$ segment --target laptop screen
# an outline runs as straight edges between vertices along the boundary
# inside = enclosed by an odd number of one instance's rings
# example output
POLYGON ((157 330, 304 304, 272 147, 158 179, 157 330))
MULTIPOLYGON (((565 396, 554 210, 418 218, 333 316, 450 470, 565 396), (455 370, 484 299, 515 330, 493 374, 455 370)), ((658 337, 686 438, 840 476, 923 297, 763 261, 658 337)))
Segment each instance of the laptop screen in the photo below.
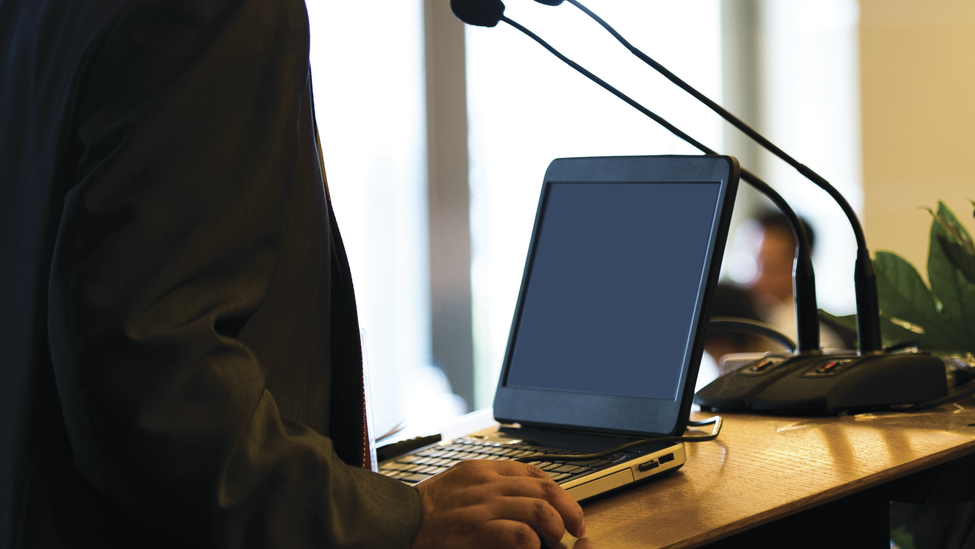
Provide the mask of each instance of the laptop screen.
POLYGON ((625 157, 556 160, 546 176, 495 406, 496 418, 518 423, 570 427, 586 430, 660 434, 684 428, 679 416, 689 410, 688 378, 696 378, 707 315, 701 315, 715 283, 738 175, 733 162, 713 157, 625 157))
POLYGON ((659 182, 606 183, 558 183, 548 185, 530 271, 526 274, 525 293, 507 379, 507 386, 668 399, 676 399, 689 337, 693 336, 694 311, 705 270, 710 236, 721 184, 716 182, 671 183, 659 182))

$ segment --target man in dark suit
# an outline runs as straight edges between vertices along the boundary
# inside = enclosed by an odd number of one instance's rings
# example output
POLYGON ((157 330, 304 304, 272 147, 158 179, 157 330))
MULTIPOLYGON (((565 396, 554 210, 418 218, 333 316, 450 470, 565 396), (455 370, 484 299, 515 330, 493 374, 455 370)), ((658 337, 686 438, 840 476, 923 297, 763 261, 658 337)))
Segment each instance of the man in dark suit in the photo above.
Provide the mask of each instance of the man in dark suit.
POLYGON ((541 471, 523 464, 487 462, 464 465, 413 488, 364 470, 361 362, 351 276, 326 193, 312 109, 306 13, 301 0, 37 0, 0 0, 0 343, 3 365, 0 382, 0 548, 205 546, 226 547, 538 547, 540 537, 557 541, 565 530, 582 535, 582 510, 541 471))

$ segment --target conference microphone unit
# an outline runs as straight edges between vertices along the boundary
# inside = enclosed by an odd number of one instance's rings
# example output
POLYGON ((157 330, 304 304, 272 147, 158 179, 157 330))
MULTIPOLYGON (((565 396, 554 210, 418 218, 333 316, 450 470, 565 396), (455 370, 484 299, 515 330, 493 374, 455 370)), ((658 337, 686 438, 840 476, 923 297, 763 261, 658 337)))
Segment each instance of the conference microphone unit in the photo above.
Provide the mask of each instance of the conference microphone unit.
MULTIPOLYGON (((840 206, 850 221, 859 248, 855 272, 859 352, 846 355, 822 355, 819 351, 818 310, 816 306, 812 267, 805 230, 785 201, 753 174, 743 169, 742 178, 770 197, 792 223, 797 243, 794 283, 800 344, 798 354, 769 357, 725 375, 700 391, 694 401, 704 408, 719 411, 739 411, 752 410, 776 413, 809 413, 830 414, 852 410, 903 407, 937 401, 948 393, 944 362, 928 354, 887 354, 881 346, 875 276, 859 221, 844 197, 823 178, 797 161, 725 110, 632 46, 607 24, 575 0, 568 0, 599 22, 632 52, 737 127, 762 146, 797 169, 802 175, 825 190, 840 206)), ((502 20, 530 37, 577 71, 706 154, 717 154, 563 55, 532 32, 504 16, 504 4, 498 0, 451 0, 451 9, 462 22, 478 26, 493 27, 502 20)), ((556 7, 563 0, 535 0, 556 7)))

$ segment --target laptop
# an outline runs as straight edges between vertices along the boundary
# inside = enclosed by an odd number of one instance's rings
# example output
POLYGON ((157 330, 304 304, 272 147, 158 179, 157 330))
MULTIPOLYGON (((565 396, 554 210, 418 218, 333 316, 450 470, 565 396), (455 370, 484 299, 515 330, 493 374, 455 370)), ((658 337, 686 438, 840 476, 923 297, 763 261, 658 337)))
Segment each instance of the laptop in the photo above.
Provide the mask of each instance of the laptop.
POLYGON ((450 467, 456 459, 526 459, 543 452, 551 457, 531 461, 564 487, 576 500, 583 501, 673 472, 687 460, 683 442, 651 442, 591 459, 570 461, 550 456, 595 454, 639 439, 683 435, 687 424, 710 311, 738 183, 738 166, 735 158, 711 155, 569 158, 553 160, 545 174, 520 292, 494 403, 494 417, 501 425, 380 462, 380 472, 408 483, 417 483, 450 467))

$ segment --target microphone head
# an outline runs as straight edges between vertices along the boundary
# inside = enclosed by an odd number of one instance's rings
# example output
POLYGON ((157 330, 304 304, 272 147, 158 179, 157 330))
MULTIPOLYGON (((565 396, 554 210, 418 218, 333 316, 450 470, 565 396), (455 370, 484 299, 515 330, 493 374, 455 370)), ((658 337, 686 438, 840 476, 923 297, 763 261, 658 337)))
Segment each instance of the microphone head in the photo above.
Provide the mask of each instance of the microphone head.
POLYGON ((496 26, 503 16, 505 5, 499 0, 450 0, 450 6, 452 11, 457 18, 466 24, 487 27, 492 27, 496 26))
POLYGON ((535 0, 539 3, 546 5, 553 6, 557 6, 561 4, 565 0, 535 0))

